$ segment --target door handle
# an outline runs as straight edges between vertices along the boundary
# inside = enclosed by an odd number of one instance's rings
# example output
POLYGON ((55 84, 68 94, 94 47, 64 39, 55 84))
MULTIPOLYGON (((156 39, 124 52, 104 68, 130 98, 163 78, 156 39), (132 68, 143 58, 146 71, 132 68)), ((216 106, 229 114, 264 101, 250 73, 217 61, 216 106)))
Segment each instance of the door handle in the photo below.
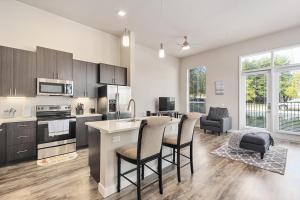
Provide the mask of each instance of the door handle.
POLYGON ((18 125, 18 127, 27 127, 29 125, 18 125))
POLYGON ((17 154, 24 153, 28 151, 26 148, 25 150, 19 151, 18 150, 17 154))
POLYGON ((18 136, 17 139, 26 138, 28 138, 28 136, 18 136))

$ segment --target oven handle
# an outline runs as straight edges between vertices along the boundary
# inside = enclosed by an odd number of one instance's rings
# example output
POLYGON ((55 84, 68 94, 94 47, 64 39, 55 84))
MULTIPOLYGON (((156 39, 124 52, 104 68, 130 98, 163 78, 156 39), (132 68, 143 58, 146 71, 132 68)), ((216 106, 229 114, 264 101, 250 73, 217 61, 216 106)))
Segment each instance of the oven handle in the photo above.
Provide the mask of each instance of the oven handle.
MULTIPOLYGON (((38 125, 44 125, 49 123, 49 121, 38 121, 38 125)), ((71 122, 76 122, 76 118, 72 119, 68 120, 71 122)))

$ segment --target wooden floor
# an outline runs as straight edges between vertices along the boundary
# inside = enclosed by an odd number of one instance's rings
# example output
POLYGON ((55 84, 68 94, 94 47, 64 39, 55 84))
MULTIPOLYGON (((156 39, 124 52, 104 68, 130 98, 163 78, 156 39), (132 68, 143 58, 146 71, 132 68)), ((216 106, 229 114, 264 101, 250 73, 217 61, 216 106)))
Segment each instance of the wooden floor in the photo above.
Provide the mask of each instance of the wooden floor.
MULTIPOLYGON (((259 169, 236 161, 229 160, 209 153, 223 144, 229 138, 226 135, 218 136, 210 134, 195 133, 194 157, 195 172, 193 176, 190 175, 190 170, 188 166, 182 169, 182 182, 177 184, 176 169, 170 169, 164 172, 163 178, 164 194, 160 196, 157 183, 147 188, 142 191, 142 199, 196 199, 215 200, 219 199, 238 200, 300 200, 300 145, 286 142, 280 142, 280 145, 288 147, 288 158, 285 176, 259 169)), ((87 156, 87 150, 80 150, 79 157, 75 160, 47 167, 38 167, 35 162, 29 162, 0 168, 0 200, 22 200, 49 199, 54 200, 63 199, 90 200, 103 199, 97 190, 97 185, 89 175, 88 161, 87 156)), ((113 200, 120 199, 136 199, 135 187, 129 186, 118 194, 115 194, 105 199, 113 200)), ((150 182, 153 177, 146 178, 145 182, 150 182)))

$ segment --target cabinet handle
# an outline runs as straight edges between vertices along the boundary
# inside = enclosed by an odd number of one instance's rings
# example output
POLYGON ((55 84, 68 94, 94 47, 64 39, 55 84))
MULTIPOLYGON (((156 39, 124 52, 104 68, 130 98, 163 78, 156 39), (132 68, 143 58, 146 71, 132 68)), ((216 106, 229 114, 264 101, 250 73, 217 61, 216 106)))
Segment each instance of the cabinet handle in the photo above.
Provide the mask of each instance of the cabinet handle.
POLYGON ((28 125, 18 125, 18 127, 28 127, 28 125))
POLYGON ((19 151, 18 150, 17 154, 24 153, 28 151, 26 148, 25 150, 19 151))
POLYGON ((88 97, 88 92, 86 92, 86 97, 88 97))
POLYGON ((15 97, 17 95, 17 91, 15 87, 14 93, 15 97))
POLYGON ((57 79, 59 79, 59 73, 55 73, 57 74, 57 79))
POLYGON ((12 89, 10 87, 10 96, 12 96, 12 89))
POLYGON ((17 139, 26 138, 29 136, 18 136, 17 139))
POLYGON ((53 79, 55 79, 55 73, 53 71, 53 79))

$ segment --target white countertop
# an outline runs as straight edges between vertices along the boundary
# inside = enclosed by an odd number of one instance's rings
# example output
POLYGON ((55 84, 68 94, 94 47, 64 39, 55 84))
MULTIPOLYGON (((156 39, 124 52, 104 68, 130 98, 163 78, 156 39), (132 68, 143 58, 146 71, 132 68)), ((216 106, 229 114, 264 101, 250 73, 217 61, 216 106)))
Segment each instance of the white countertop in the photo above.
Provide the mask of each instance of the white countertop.
MULTIPOLYGON (((112 120, 100 121, 90 122, 86 122, 85 124, 90 127, 100 130, 100 132, 105 133, 114 133, 126 131, 135 130, 140 128, 140 124, 142 119, 147 119, 145 118, 139 118, 138 121, 133 122, 127 121, 131 119, 112 120)), ((173 117, 169 124, 178 124, 180 121, 180 119, 174 118, 173 117)))
POLYGON ((77 118, 86 117, 93 117, 102 116, 102 114, 100 114, 94 113, 96 114, 86 113, 88 114, 76 115, 77 114, 73 115, 77 118))
POLYGON ((0 125, 6 123, 21 122, 31 121, 35 121, 38 119, 35 117, 16 117, 14 118, 0 118, 0 125))

